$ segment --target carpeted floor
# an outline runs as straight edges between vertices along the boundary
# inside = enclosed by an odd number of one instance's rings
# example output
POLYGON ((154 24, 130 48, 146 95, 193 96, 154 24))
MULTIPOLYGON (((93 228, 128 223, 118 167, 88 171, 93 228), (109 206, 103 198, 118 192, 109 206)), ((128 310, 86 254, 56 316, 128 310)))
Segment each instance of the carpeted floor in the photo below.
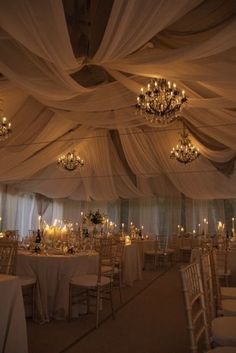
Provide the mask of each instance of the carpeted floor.
POLYGON ((112 320, 110 316, 110 312, 108 307, 104 309, 101 316, 103 322, 97 330, 94 329, 95 318, 93 314, 83 315, 69 323, 64 321, 53 321, 49 324, 41 325, 28 321, 29 353, 90 353, 94 352, 99 353, 126 353, 130 352, 141 353, 189 353, 189 346, 185 312, 179 274, 177 268, 172 269, 158 272, 148 271, 143 272, 143 280, 135 282, 134 287, 127 287, 123 289, 124 300, 122 306, 119 301, 118 290, 114 292, 116 312, 116 319, 112 320))

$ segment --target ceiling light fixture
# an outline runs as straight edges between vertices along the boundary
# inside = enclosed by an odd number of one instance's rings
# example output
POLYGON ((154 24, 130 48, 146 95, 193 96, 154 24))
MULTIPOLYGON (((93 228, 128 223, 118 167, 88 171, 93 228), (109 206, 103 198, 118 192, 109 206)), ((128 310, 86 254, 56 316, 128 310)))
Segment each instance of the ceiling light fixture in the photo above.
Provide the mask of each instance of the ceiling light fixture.
POLYGON ((0 141, 3 141, 7 139, 12 131, 11 127, 11 123, 9 121, 7 124, 7 119, 4 115, 3 110, 3 100, 0 100, 0 120, 1 118, 0 125, 0 141))
POLYGON ((148 83, 146 93, 142 87, 141 92, 137 99, 136 108, 139 113, 141 113, 148 122, 160 124, 168 124, 175 120, 175 119, 179 117, 179 113, 181 112, 183 104, 187 102, 187 98, 184 90, 180 93, 177 89, 175 83, 172 83, 163 78, 155 79, 151 79, 148 83))
POLYGON ((175 159, 181 163, 187 164, 195 160, 200 156, 199 149, 193 145, 189 137, 189 135, 186 131, 186 127, 183 123, 183 131, 180 135, 179 144, 174 148, 173 146, 172 152, 171 150, 170 157, 171 159, 175 159))
POLYGON ((69 152, 65 155, 63 155, 59 157, 57 162, 58 166, 68 171, 74 171, 77 167, 81 167, 81 169, 84 165, 84 162, 77 154, 75 150, 71 150, 73 151, 69 152))

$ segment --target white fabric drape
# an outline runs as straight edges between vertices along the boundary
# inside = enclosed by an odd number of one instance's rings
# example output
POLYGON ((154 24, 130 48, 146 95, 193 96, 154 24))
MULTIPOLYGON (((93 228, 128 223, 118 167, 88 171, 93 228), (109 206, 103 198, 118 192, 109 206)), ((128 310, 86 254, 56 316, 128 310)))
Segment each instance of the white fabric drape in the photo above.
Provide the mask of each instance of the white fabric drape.
MULTIPOLYGON (((166 197, 150 197, 131 199, 124 204, 119 200, 113 201, 78 201, 66 199, 56 199, 52 201, 43 216, 43 221, 49 224, 53 224, 56 219, 74 223, 75 229, 81 225, 81 212, 85 213, 98 210, 105 215, 108 219, 116 224, 114 232, 118 232, 121 227, 121 223, 125 223, 125 228, 128 233, 131 221, 138 228, 144 227, 144 234, 148 234, 153 237, 157 235, 164 235, 169 236, 176 233, 179 225, 183 226, 187 232, 193 232, 193 230, 200 234, 204 231, 214 235, 217 231, 217 226, 219 221, 225 224, 226 229, 231 233, 232 222, 232 218, 236 218, 236 203, 235 199, 229 200, 200 200, 184 198, 179 195, 172 197, 170 195, 166 197), (204 224, 204 218, 208 223, 207 228, 204 224)), ((1 214, 3 225, 2 230, 17 229, 21 238, 29 234, 29 231, 38 228, 38 214, 35 195, 31 193, 26 193, 11 187, 1 189, 0 196, 0 200, 7 200, 1 204, 1 214)))
POLYGON ((235 67, 236 37, 235 4, 233 0, 220 1, 183 0, 179 2, 171 0, 133 0, 129 1, 115 0, 101 41, 93 57, 75 57, 70 41, 62 0, 32 2, 28 1, 0 2, 0 71, 4 76, 0 81, 0 92, 5 104, 7 117, 13 124, 12 138, 0 144, 0 182, 12 185, 26 192, 38 192, 50 198, 69 198, 75 200, 113 201, 121 198, 178 197, 181 192, 192 199, 228 199, 236 197, 234 162, 236 150, 235 129, 236 114, 235 107, 236 72, 235 67), (179 88, 185 90, 189 100, 182 113, 191 133, 191 139, 201 150, 201 158, 190 165, 184 166, 169 158, 170 151, 177 142, 181 126, 178 122, 166 127, 156 128, 135 113, 135 100, 141 86, 145 86, 148 78, 155 76, 175 80, 179 88), (69 174, 58 169, 55 164, 58 157, 74 147, 85 161, 85 168, 69 174), (84 65, 106 71, 107 79, 100 83, 85 87, 70 73, 84 69, 84 65), (114 139, 114 130, 118 136, 114 139))

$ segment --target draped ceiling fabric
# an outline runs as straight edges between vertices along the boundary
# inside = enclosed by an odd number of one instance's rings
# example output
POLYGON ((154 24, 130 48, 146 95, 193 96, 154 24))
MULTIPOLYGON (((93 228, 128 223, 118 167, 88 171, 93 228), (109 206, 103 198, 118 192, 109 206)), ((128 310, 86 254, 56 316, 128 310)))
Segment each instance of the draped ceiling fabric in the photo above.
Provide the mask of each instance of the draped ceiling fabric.
POLYGON ((118 198, 138 198, 152 196, 177 196, 181 193, 193 199, 236 198, 236 174, 234 168, 236 149, 236 0, 116 0, 112 1, 98 0, 38 0, 0 1, 0 95, 4 102, 4 112, 14 128, 10 139, 0 143, 0 183, 9 184, 22 190, 39 193, 51 198, 69 198, 75 200, 114 200, 118 198), (141 85, 145 85, 150 77, 163 77, 176 82, 177 86, 185 90, 189 100, 182 113, 194 143, 201 149, 201 158, 186 166, 168 158, 170 151, 177 143, 182 126, 179 121, 163 127, 150 124, 135 112, 135 104, 141 85), (73 172, 60 171, 56 164, 57 157, 74 147, 85 161, 85 168, 73 172))

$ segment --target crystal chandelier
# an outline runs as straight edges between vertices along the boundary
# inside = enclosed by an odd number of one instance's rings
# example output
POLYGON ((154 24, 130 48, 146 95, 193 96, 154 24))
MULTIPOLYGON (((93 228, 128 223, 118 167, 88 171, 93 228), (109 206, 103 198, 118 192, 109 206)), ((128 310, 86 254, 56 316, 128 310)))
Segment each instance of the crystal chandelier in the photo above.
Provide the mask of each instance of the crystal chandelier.
POLYGON ((193 145, 191 141, 184 125, 183 126, 183 133, 179 135, 182 137, 179 139, 179 143, 176 147, 175 149, 173 146, 172 152, 171 150, 170 157, 171 159, 175 159, 181 163, 187 164, 193 161, 198 158, 200 154, 199 152, 199 148, 197 148, 193 145))
POLYGON ((71 150, 73 151, 69 152, 65 155, 60 156, 57 163, 58 165, 68 171, 73 171, 78 167, 83 167, 84 165, 84 161, 77 155, 75 150, 71 150))
POLYGON ((2 104, 3 106, 3 100, 0 100, 1 107, 0 110, 0 120, 1 118, 0 125, 0 141, 6 140, 9 136, 12 130, 11 129, 11 124, 9 121, 7 124, 7 118, 4 116, 3 111, 2 104))
POLYGON ((183 104, 187 102, 187 98, 184 90, 180 93, 176 88, 176 84, 166 80, 166 79, 161 78, 159 79, 151 79, 148 83, 146 93, 142 87, 141 92, 137 99, 136 107, 138 112, 145 115, 144 116, 148 122, 162 124, 166 124, 170 123, 178 117, 181 111, 183 104))

